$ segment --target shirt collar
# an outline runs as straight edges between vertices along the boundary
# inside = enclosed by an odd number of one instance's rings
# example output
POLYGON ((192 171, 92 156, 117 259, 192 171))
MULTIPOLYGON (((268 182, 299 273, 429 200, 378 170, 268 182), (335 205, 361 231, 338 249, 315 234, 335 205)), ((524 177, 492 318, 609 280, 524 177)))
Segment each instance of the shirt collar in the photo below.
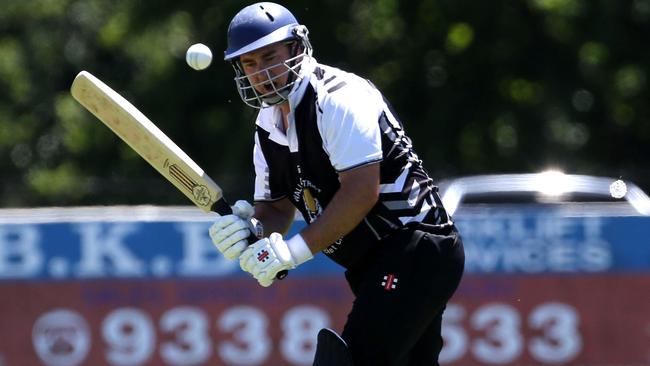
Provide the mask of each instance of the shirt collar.
MULTIPOLYGON (((260 110, 257 117, 256 124, 263 129, 270 133, 269 139, 284 146, 289 146, 289 142, 287 136, 276 124, 282 122, 281 109, 277 106, 271 106, 260 110)), ((315 58, 310 57, 301 67, 298 78, 301 79, 295 83, 288 97, 288 101, 290 104, 291 114, 304 95, 306 89, 314 70, 318 64, 315 58)), ((290 125, 292 122, 292 118, 290 118, 290 125)))
POLYGON ((299 82, 295 83, 292 90, 289 95, 289 100, 292 112, 301 100, 310 81, 311 76, 317 65, 316 58, 310 57, 301 67, 298 78, 300 79, 299 82))
POLYGON ((277 126, 278 123, 282 123, 281 109, 277 106, 274 106, 266 108, 260 110, 256 120, 256 124, 263 129, 269 133, 269 139, 281 145, 288 146, 288 142, 287 137, 283 131, 277 126))

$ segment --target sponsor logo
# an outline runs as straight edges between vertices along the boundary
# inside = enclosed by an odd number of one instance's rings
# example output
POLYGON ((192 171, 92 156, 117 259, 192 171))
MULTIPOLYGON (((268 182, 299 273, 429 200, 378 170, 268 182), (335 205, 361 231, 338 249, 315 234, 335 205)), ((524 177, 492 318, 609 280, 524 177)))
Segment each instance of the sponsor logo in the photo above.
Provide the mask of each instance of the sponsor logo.
POLYGON ((323 254, 324 253, 328 255, 332 255, 333 254, 340 248, 343 241, 343 238, 339 238, 339 239, 329 246, 323 250, 323 254))
POLYGON ((48 366, 74 366, 79 365, 83 362, 89 351, 91 338, 88 326, 85 320, 78 313, 65 309, 55 309, 40 316, 35 323, 32 332, 33 345, 38 356, 43 363, 48 366))
POLYGON ((381 283, 382 287, 387 291, 395 290, 397 286, 398 279, 396 278, 394 274, 388 274, 383 277, 383 281, 381 283))
POLYGON ((169 162, 169 160, 165 160, 162 168, 168 168, 169 174, 172 177, 183 187, 191 193, 197 203, 203 206, 208 206, 212 202, 212 198, 210 194, 209 190, 206 186, 198 184, 191 176, 186 173, 177 165, 169 162))
POLYGON ((269 257, 269 253, 267 250, 263 250, 257 254, 257 260, 260 262, 266 262, 266 261, 269 257))

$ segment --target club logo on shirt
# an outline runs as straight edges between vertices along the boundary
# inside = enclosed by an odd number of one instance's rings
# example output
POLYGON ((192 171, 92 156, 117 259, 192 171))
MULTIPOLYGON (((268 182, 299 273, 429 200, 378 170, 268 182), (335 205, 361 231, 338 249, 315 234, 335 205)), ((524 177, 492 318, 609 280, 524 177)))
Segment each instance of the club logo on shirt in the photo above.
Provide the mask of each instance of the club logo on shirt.
POLYGON ((304 205, 306 214, 307 214, 309 222, 312 222, 318 217, 322 214, 323 208, 315 194, 319 193, 322 190, 317 187, 310 181, 306 179, 301 179, 299 184, 295 187, 293 196, 295 202, 299 202, 302 201, 304 205))
POLYGON ((309 187, 304 187, 302 193, 302 197, 307 211, 312 221, 314 219, 321 215, 322 207, 318 201, 313 195, 309 187))

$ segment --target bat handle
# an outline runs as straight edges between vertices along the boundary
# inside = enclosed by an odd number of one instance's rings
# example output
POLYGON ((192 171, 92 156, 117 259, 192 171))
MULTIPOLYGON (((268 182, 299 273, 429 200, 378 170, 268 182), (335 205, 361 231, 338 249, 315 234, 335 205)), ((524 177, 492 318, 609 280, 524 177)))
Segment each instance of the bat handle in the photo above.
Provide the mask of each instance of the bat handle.
MULTIPOLYGON (((232 209, 225 199, 221 198, 212 205, 211 210, 223 216, 233 214, 232 209)), ((247 238, 249 245, 254 243, 259 240, 258 236, 251 230, 250 234, 247 238)), ((283 270, 276 274, 276 279, 281 280, 287 277, 289 271, 283 270)), ((254 218, 250 218, 250 228, 257 228, 260 224, 254 218)))

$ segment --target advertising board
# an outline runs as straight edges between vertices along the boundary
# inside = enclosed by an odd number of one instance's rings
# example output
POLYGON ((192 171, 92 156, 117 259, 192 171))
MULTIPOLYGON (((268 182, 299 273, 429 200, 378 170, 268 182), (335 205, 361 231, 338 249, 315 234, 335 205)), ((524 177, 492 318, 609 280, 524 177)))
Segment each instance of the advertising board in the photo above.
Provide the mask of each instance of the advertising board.
MULTIPOLYGON (((170 209, 136 207, 120 209, 67 209, 53 213, 41 210, 5 211, 0 222, 0 340, 0 365, 311 365, 317 330, 328 326, 340 331, 353 300, 339 267, 320 255, 269 288, 263 288, 239 270, 237 262, 224 260, 213 248, 207 233, 211 218, 170 209)), ((444 315, 442 365, 650 365, 650 244, 650 227, 647 216, 568 215, 532 208, 519 211, 490 209, 458 214, 456 220, 464 239, 467 257, 465 278, 444 315)), ((291 230, 296 231, 303 223, 298 222, 291 230)))

